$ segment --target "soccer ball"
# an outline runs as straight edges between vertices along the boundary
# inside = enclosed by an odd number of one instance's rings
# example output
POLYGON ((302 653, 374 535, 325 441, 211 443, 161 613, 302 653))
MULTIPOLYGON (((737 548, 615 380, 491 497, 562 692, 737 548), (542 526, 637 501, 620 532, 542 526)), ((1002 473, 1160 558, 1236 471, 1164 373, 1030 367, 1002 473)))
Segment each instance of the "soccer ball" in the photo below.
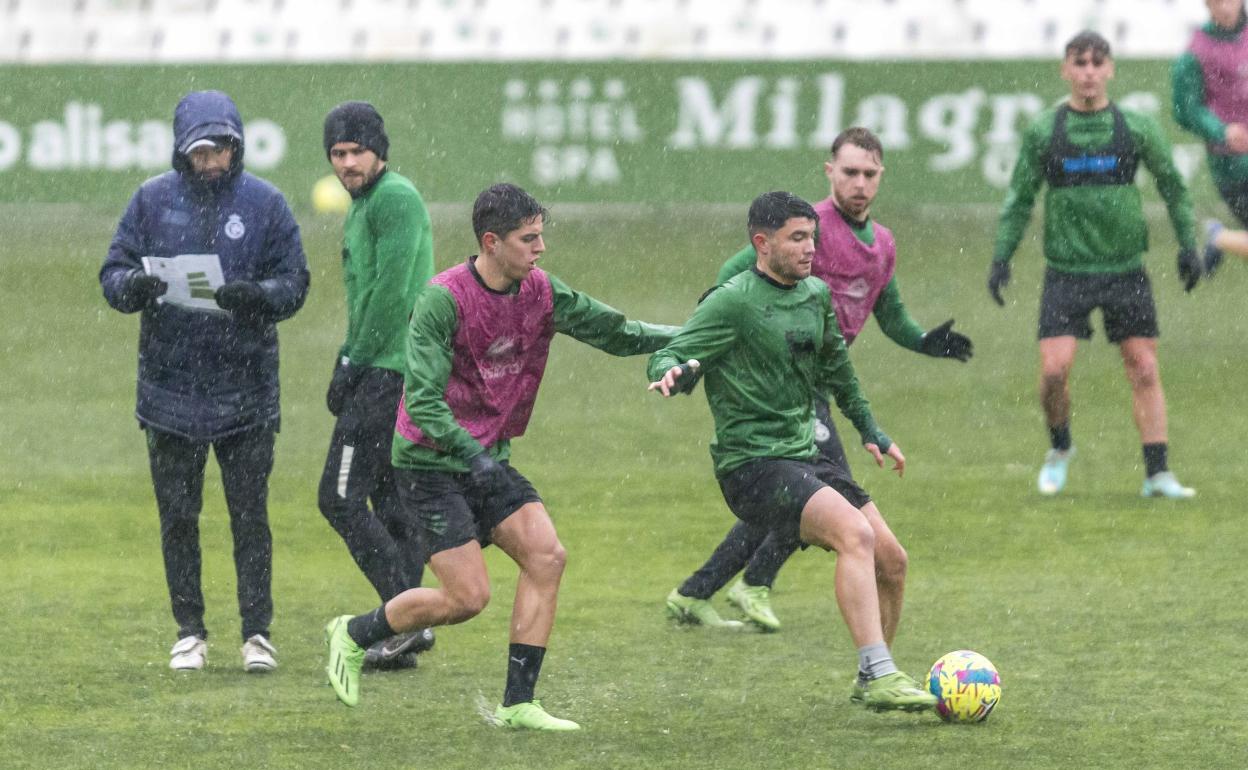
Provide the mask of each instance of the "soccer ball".
POLYGON ((312 201, 314 210, 318 213, 325 214, 345 214, 351 203, 351 196, 343 187, 335 175, 327 175, 316 182, 312 191, 312 201))
POLYGON ((1000 676, 993 664, 984 656, 969 650, 958 650, 944 655, 932 667, 929 674, 928 684, 930 692, 939 699, 936 709, 941 718, 949 722, 978 722, 986 719, 999 701, 1001 695, 1000 676))

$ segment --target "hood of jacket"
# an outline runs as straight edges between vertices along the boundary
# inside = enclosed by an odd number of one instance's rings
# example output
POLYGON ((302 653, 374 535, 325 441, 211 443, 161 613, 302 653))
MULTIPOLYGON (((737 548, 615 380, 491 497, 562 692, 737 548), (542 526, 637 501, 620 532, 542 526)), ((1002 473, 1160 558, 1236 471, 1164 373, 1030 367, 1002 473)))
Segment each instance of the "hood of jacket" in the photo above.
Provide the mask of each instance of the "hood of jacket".
POLYGON ((190 161, 183 148, 200 139, 214 137, 228 137, 234 142, 234 151, 229 172, 226 176, 232 178, 242 171, 244 148, 243 124, 239 111, 230 97, 223 92, 210 90, 189 93, 176 105, 174 117, 174 145, 172 161, 173 169, 185 175, 191 171, 190 161))

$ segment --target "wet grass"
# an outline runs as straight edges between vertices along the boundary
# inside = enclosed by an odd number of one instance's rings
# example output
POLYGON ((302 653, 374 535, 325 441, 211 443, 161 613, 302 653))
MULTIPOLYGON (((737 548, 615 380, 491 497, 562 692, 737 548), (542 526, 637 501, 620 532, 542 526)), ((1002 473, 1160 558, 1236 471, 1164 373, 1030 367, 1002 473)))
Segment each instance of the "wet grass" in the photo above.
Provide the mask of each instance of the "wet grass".
MULTIPOLYGON (((902 481, 854 457, 855 468, 910 551, 912 570, 897 658, 916 674, 948 650, 969 646, 989 656, 1003 672, 1004 699, 988 724, 957 729, 928 716, 868 715, 846 700, 855 659, 832 598, 832 557, 804 551, 784 569, 774 596, 782 633, 722 635, 667 625, 662 597, 704 558, 731 522, 709 471, 710 420, 702 397, 666 402, 646 395, 641 360, 613 360, 568 340, 557 340, 530 433, 516 443, 515 462, 544 493, 570 554, 557 625, 538 693, 552 711, 583 722, 580 735, 541 736, 500 733, 477 717, 477 705, 500 697, 514 568, 491 551, 495 601, 478 620, 440 632, 438 646, 415 672, 367 676, 361 706, 345 710, 322 683, 321 625, 333 614, 370 609, 376 599, 315 507, 315 488, 331 423, 321 399, 343 325, 334 220, 303 218, 314 277, 308 307, 282 327, 284 419, 271 495, 279 672, 256 678, 240 671, 228 527, 216 471, 211 469, 203 521, 211 668, 199 675, 175 675, 164 666, 172 637, 143 444, 131 416, 137 319, 110 312, 94 280, 118 212, 81 209, 5 219, 0 277, 0 590, 5 668, 0 695, 0 765, 7 767, 950 767, 1232 767, 1246 764, 1248 701, 1228 675, 1242 654, 1242 507, 1245 369, 1241 307, 1248 275, 1239 263, 1189 297, 1179 291, 1167 229, 1156 225, 1152 269, 1163 327, 1162 364, 1171 412, 1172 465, 1201 495, 1188 505, 1139 500, 1141 460, 1117 352, 1099 339, 1083 347, 1073 383, 1077 458, 1066 497, 1041 501, 1032 486, 1046 440, 1034 397, 1036 304, 1041 270, 1034 242, 1020 255, 1005 311, 991 304, 983 288, 993 223, 984 213, 880 210, 902 243, 900 278, 911 312, 928 327, 952 315, 976 343, 976 359, 966 367, 901 351, 869 325, 853 357, 880 421, 906 451, 911 467, 902 481)), ((723 259, 743 243, 741 216, 718 209, 561 217, 556 207, 546 266, 572 284, 649 320, 680 323, 723 259)), ((442 267, 473 250, 464 213, 439 220, 436 237, 442 267)))

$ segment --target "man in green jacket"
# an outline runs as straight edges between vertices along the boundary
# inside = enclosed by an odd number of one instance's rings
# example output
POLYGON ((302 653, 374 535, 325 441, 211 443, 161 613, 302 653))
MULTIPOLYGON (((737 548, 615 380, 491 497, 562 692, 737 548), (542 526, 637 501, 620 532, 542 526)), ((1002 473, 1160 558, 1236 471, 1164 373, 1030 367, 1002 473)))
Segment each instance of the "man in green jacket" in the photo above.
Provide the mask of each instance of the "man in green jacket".
MULTIPOLYGON (((420 194, 410 180, 387 168, 388 140, 382 118, 371 104, 347 101, 330 111, 324 123, 324 148, 335 174, 353 198, 344 225, 342 265, 346 290, 347 338, 340 348, 327 396, 327 408, 337 419, 318 492, 319 509, 345 542, 352 557, 383 601, 421 583, 425 557, 414 522, 399 503, 389 455, 396 414, 402 395, 407 321, 419 292, 433 274, 432 239, 429 214, 420 194)), ((367 662, 379 668, 414 666, 415 654, 433 645, 432 630, 423 629, 381 641, 370 649, 367 662)))
POLYGON ((1141 491, 1144 497, 1191 498, 1196 492, 1180 484, 1168 467, 1166 406, 1157 363, 1157 321, 1151 286, 1141 259, 1149 244, 1140 191, 1133 178, 1141 161, 1154 176, 1179 241, 1178 274, 1188 292, 1196 285, 1202 271, 1196 255, 1192 206, 1187 189, 1171 158, 1171 150, 1156 121, 1145 115, 1121 109, 1108 99, 1107 86, 1115 71, 1109 43, 1097 33, 1084 31, 1068 42, 1061 72, 1072 93, 1066 103, 1042 113, 1027 129, 1000 220, 988 284, 993 299, 1003 307, 1002 289, 1010 282, 1010 260, 1020 242, 1041 184, 1047 183, 1044 219, 1044 252, 1047 263, 1039 324, 1041 370, 1040 397, 1052 441, 1037 482, 1042 495, 1055 495, 1063 489, 1074 448, 1071 438, 1069 378, 1079 340, 1092 337, 1091 311, 1101 308, 1108 340, 1119 346, 1133 394, 1133 411, 1143 446, 1146 477, 1141 491))
POLYGON ((918 711, 934 707, 937 698, 895 666, 885 635, 877 576, 876 539, 893 536, 866 492, 852 480, 846 469, 831 462, 815 445, 814 393, 829 393, 859 433, 863 445, 881 466, 886 453, 900 474, 906 461, 899 447, 879 428, 861 392, 841 334, 829 286, 811 275, 818 216, 811 204, 787 192, 775 191, 756 197, 749 210, 748 228, 757 264, 711 291, 672 341, 651 356, 648 368, 650 387, 666 397, 689 389, 695 371, 704 372, 706 397, 716 426, 711 452, 717 479, 729 509, 747 527, 763 534, 774 532, 783 540, 793 539, 838 553, 834 580, 836 601, 858 652, 858 674, 850 699, 872 710, 918 711))
MULTIPOLYGON (((1248 35, 1244 34, 1248 23, 1243 0, 1205 0, 1211 20, 1194 32, 1188 48, 1174 63, 1172 69, 1172 112, 1177 123, 1206 142, 1209 165, 1217 190, 1241 225, 1248 228, 1248 69, 1248 35)), ((1227 229, 1215 219, 1206 223, 1207 240, 1204 255, 1204 270, 1210 275, 1217 269, 1225 252, 1248 258, 1248 231, 1227 229)))
MULTIPOLYGON (((834 138, 824 170, 830 184, 830 196, 813 206, 819 221, 811 274, 828 284, 841 333, 849 348, 873 315, 884 334, 904 348, 931 356, 966 361, 973 355, 971 339, 952 330, 953 319, 925 332, 911 316, 903 303, 895 271, 897 252, 893 232, 870 215, 884 173, 882 144, 876 135, 862 127, 850 127, 834 138)), ((796 540, 783 541, 773 533, 759 533, 737 521, 704 564, 666 597, 667 613, 678 621, 716 628, 735 628, 741 624, 720 618, 709 599, 740 571, 743 575, 727 590, 727 600, 763 631, 777 631, 781 625, 770 604, 770 589, 781 567, 800 545, 796 540)), ((892 532, 883 527, 877 533, 875 554, 885 639, 891 646, 901 615, 907 556, 892 532)), ((852 479, 849 463, 832 420, 826 396, 815 394, 815 443, 822 455, 852 479)), ((755 266, 758 258, 752 243, 723 264, 716 282, 718 286, 755 266)), ((872 500, 864 504, 876 508, 872 500)))

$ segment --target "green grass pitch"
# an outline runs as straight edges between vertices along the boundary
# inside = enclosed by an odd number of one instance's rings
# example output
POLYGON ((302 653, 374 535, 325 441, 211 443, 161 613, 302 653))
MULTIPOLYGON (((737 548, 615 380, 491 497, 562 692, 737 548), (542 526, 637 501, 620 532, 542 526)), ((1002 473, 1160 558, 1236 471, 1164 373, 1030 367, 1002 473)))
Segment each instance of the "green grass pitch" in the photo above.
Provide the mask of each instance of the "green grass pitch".
MULTIPOLYGON (((995 222, 988 211, 888 208, 886 191, 877 213, 899 236, 901 289, 913 314, 928 328, 952 316, 977 345, 970 365, 931 359, 898 349, 870 321, 852 356, 878 418, 910 460, 904 480, 869 465, 864 452, 850 459, 911 554, 907 604, 895 653, 903 668, 919 676, 943 653, 967 646, 990 657, 1003 675, 1003 700, 987 724, 946 726, 933 715, 874 715, 848 703, 855 653, 833 604, 833 556, 803 551, 782 572, 773 597, 782 633, 729 635, 674 627, 663 617, 663 596, 703 559, 732 522, 709 470, 710 419, 702 395, 666 402, 646 392, 642 359, 611 359, 563 337, 556 342, 529 435, 515 442, 514 461, 542 491, 570 554, 555 631, 538 693, 552 712, 581 721, 579 735, 512 734, 486 726, 477 708, 501 697, 514 567, 495 550, 488 553, 495 598, 479 619, 439 631, 438 646, 415 671, 365 676, 360 707, 342 708, 323 682, 322 626, 330 616, 373 608, 377 600, 316 508, 316 486, 331 425, 322 399, 344 322, 335 219, 301 216, 314 279, 305 310, 281 327, 284 419, 270 495, 275 548, 273 637, 282 667, 267 677, 242 672, 228 526, 216 468, 211 462, 202 521, 210 667, 200 675, 177 675, 165 667, 173 637, 143 443, 132 417, 137 319, 112 312, 101 298, 95 276, 120 210, 7 206, 0 213, 0 653, 0 765, 7 768, 732 767, 1241 767, 1248 764, 1248 701, 1240 680, 1245 628, 1243 394, 1248 391, 1242 310, 1248 266, 1229 262, 1215 281, 1184 296, 1174 275, 1174 242, 1165 219, 1155 218, 1151 267, 1162 322, 1161 365, 1169 402, 1172 466, 1200 495, 1188 504, 1138 499, 1142 463, 1118 353, 1100 337, 1082 346, 1073 379, 1075 458, 1067 495, 1047 501, 1034 494, 1034 476, 1047 443, 1036 399, 1035 323, 1041 268, 1034 222, 1001 311, 983 288, 995 222)), ((724 259, 744 243, 742 210, 650 208, 636 212, 555 206, 543 265, 576 286, 646 320, 681 323, 724 259)), ((466 206, 435 208, 439 268, 473 251, 466 206)))

